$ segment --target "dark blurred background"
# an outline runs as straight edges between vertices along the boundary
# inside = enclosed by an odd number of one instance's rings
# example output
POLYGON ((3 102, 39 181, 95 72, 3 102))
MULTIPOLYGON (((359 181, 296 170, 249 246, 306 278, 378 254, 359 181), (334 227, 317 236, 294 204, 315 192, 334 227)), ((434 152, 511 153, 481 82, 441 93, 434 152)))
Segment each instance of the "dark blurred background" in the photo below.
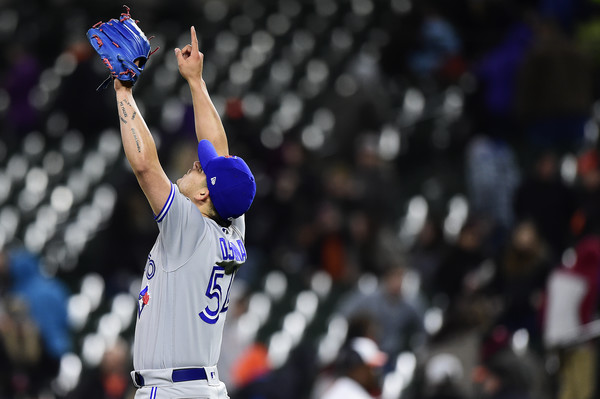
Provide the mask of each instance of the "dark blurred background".
MULTIPOLYGON (((600 111, 600 2, 591 0, 280 0, 180 1, 130 0, 131 13, 159 51, 153 55, 133 91, 159 148, 160 161, 173 181, 187 171, 196 156, 193 112, 188 88, 178 71, 173 49, 189 43, 189 26, 195 25, 205 57, 204 78, 228 133, 231 152, 247 160, 257 178, 257 197, 246 216, 248 261, 238 273, 232 294, 219 370, 233 398, 319 398, 336 377, 339 351, 351 337, 368 336, 389 356, 373 395, 385 398, 593 398, 598 396, 598 290, 600 279, 600 169, 598 154, 600 111)), ((0 0, 0 398, 130 398, 133 394, 130 353, 141 275, 157 232, 152 213, 123 156, 113 90, 95 91, 108 72, 84 37, 94 23, 120 16, 122 1, 0 0)))

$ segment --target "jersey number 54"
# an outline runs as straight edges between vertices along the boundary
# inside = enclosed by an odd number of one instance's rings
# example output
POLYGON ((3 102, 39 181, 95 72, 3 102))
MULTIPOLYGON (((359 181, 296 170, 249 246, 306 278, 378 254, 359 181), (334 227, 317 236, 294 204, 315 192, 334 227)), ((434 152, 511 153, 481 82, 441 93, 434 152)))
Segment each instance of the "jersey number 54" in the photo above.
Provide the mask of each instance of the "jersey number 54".
POLYGON ((216 305, 213 310, 208 304, 203 311, 199 313, 200 318, 205 322, 209 324, 214 324, 218 321, 220 314, 228 310, 229 300, 229 296, 232 280, 233 282, 233 276, 230 277, 225 297, 220 282, 225 276, 224 268, 220 266, 214 265, 212 271, 211 276, 205 294, 212 301, 213 305, 216 301, 216 305))

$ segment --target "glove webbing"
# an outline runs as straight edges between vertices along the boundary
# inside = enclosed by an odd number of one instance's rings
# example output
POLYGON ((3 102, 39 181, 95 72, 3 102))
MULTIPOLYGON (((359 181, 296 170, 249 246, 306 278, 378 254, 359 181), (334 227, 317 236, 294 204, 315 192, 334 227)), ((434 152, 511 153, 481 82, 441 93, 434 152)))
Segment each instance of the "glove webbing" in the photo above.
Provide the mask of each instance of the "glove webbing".
MULTIPOLYGON (((117 59, 130 67, 124 71, 119 73, 119 75, 128 74, 137 75, 140 68, 132 62, 123 58, 119 55, 117 59)), ((119 78, 113 71, 96 89, 96 92, 107 88, 114 78, 119 78)), ((125 7, 126 11, 122 13, 119 22, 123 22, 128 19, 131 19, 130 8, 126 5, 122 5, 125 7)), ((91 37, 97 40, 98 48, 105 44, 103 42, 96 34, 91 37)), ((102 60, 111 71, 114 69, 107 58, 103 58, 102 60)), ((146 60, 146 61, 156 52, 161 48, 158 45, 155 49, 150 51, 146 60)), ((93 28, 99 28, 106 22, 100 21, 93 25, 93 28)), ((120 46, 112 40, 112 44, 119 48, 120 46)), ((155 36, 148 37, 148 41, 152 40, 155 36)), ((140 20, 134 20, 137 25, 140 20)))

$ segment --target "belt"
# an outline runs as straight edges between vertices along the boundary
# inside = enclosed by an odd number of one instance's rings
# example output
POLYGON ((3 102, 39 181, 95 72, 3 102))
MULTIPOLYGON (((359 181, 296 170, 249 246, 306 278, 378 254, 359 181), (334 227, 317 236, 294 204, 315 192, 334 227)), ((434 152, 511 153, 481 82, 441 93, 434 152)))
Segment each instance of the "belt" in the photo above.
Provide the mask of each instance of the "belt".
MULTIPOLYGON (((199 368, 191 368, 173 369, 170 376, 170 380, 173 382, 181 382, 197 380, 207 380, 211 382, 219 377, 215 377, 215 371, 211 371, 211 379, 207 374, 206 368, 201 367, 199 368)), ((141 387, 147 385, 145 380, 143 374, 137 371, 132 372, 132 376, 136 386, 141 387)), ((168 378, 168 374, 164 377, 168 378)), ((149 383, 153 385, 151 380, 149 383)))

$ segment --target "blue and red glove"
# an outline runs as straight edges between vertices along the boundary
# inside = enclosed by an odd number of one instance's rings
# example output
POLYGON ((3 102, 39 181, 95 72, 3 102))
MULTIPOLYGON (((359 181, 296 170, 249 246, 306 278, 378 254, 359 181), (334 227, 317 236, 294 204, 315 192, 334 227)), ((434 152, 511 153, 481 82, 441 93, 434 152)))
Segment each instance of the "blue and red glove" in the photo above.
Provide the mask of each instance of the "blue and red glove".
POLYGON ((158 48, 152 51, 149 40, 131 17, 129 7, 125 6, 126 12, 121 14, 119 19, 112 19, 107 22, 98 21, 87 33, 88 40, 109 70, 111 75, 96 89, 106 88, 113 79, 118 79, 122 81, 129 81, 132 85, 136 82, 143 70, 148 59, 158 48))

